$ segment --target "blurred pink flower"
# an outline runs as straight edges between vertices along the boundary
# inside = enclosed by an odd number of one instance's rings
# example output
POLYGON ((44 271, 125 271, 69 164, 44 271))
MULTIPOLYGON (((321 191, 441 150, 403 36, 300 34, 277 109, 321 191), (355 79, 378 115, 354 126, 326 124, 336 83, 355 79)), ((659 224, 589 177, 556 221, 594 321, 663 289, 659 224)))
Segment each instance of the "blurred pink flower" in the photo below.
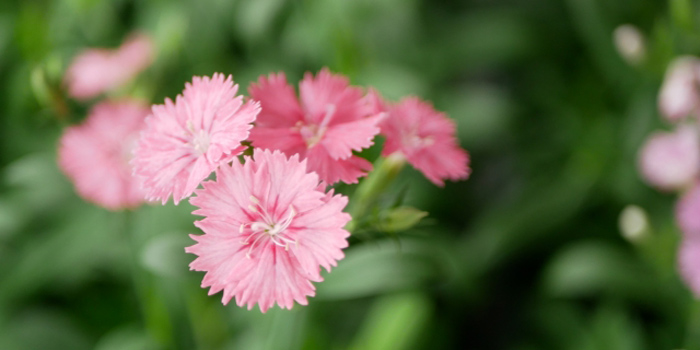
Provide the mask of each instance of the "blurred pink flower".
POLYGON ((696 183, 694 187, 684 194, 679 201, 676 207, 676 220, 683 233, 688 237, 692 237, 700 239, 700 183, 696 183))
POLYGON ((126 83, 151 64, 153 57, 153 44, 150 38, 144 34, 133 34, 117 49, 113 50, 105 49, 88 49, 79 54, 73 61, 67 71, 64 79, 67 86, 69 95, 77 99, 89 99, 102 93, 119 87, 126 83))
POLYGON ((262 110, 250 137, 255 147, 281 150, 288 155, 299 154, 302 159, 308 159, 309 170, 317 172, 321 179, 329 184, 341 181, 354 184, 372 168, 372 164, 360 157, 353 155, 352 151, 359 151, 372 145, 374 136, 379 133, 378 122, 381 115, 372 115, 360 88, 349 86, 348 79, 340 75, 331 74, 327 69, 322 69, 315 78, 308 72, 300 84, 300 102, 297 98, 293 87, 288 84, 283 73, 260 77, 258 84, 252 84, 249 90, 252 98, 261 102, 262 110))
POLYGON ((67 128, 60 141, 58 160, 60 168, 73 182, 78 193, 87 200, 112 210, 138 206, 144 201, 144 194, 136 180, 132 176, 132 169, 129 164, 139 131, 145 126, 144 120, 149 111, 147 106, 139 102, 125 100, 118 102, 102 102, 94 106, 83 124, 67 128))
POLYGON ((678 269, 683 280, 696 297, 700 297, 700 239, 697 237, 690 238, 686 237, 682 242, 679 248, 678 259, 678 269))
POLYGON ((457 180, 467 179, 470 173, 468 153, 460 147, 455 135, 456 129, 455 123, 443 113, 434 110, 433 106, 415 97, 406 97, 396 104, 385 104, 377 94, 373 101, 375 108, 388 110, 388 114, 381 124, 382 133, 386 138, 382 154, 386 156, 403 157, 413 166, 420 171, 431 181, 439 186, 444 186, 444 179, 457 180))
POLYGON ((700 143, 697 130, 690 126, 680 126, 673 132, 657 132, 651 135, 640 151, 639 166, 644 179, 650 184, 664 190, 674 190, 679 189, 690 184, 698 174, 700 169, 700 143))
POLYGON ((659 93, 659 108, 663 116, 672 121, 678 121, 692 114, 697 114, 700 100, 698 88, 698 83, 700 83, 700 60, 691 56, 681 56, 673 61, 666 71, 664 82, 659 93))
POLYGON ((243 102, 243 96, 237 95, 238 85, 234 85, 231 76, 225 79, 223 74, 217 73, 211 77, 194 77, 192 84, 186 82, 183 94, 177 96, 175 104, 167 97, 164 105, 153 105, 152 115, 147 118, 147 126, 139 140, 134 159, 135 173, 142 181, 149 200, 161 200, 164 205, 172 193, 175 204, 192 194, 196 187, 220 165, 231 161, 245 149, 241 144, 247 137, 254 121, 260 110, 259 104, 254 101, 243 102))
POLYGON ((204 231, 204 235, 190 235, 198 243, 185 250, 198 256, 190 265, 192 270, 206 271, 201 287, 210 287, 209 295, 224 291, 222 301, 226 305, 234 296, 239 306, 247 305, 250 310, 257 303, 262 313, 276 304, 289 310, 295 302, 307 305, 307 296, 314 296, 315 288, 311 282, 323 281, 319 271, 322 265, 327 271, 345 256, 342 249, 346 247, 349 233, 343 228, 351 217, 342 211, 348 201, 347 197, 317 190, 319 179, 316 173, 307 173, 305 161, 300 161, 298 154, 288 158, 278 151, 254 149, 254 160, 246 156, 245 165, 237 162, 219 167, 215 181, 206 181, 190 202, 198 208, 192 213, 206 217, 194 224, 204 231))

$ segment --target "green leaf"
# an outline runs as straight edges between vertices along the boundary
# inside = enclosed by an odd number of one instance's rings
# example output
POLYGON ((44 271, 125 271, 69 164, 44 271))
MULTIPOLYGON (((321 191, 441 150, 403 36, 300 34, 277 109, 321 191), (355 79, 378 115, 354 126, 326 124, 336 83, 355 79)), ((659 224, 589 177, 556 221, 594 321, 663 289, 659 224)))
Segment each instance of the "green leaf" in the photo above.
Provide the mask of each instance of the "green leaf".
POLYGON ((385 240, 372 244, 368 244, 354 247, 346 252, 346 256, 332 272, 325 274, 323 283, 317 284, 317 299, 345 299, 362 297, 391 291, 402 290, 420 285, 431 277, 435 271, 433 261, 429 260, 426 253, 419 250, 421 246, 404 242, 399 249, 393 240, 385 240))
POLYGON ((623 308, 619 306, 612 306, 604 305, 599 308, 593 318, 590 333, 582 338, 580 342, 581 347, 575 346, 574 349, 607 350, 643 350, 648 348, 644 343, 644 331, 637 317, 631 315, 623 308))
POLYGON ((187 266, 192 259, 191 255, 186 254, 184 248, 193 244, 192 240, 185 234, 181 233, 167 233, 152 238, 147 242, 140 255, 140 259, 141 263, 145 269, 159 276, 166 277, 182 277, 188 274, 189 270, 187 266))
POLYGON ((270 309, 264 314, 260 312, 256 308, 251 311, 247 311, 237 308, 233 309, 233 312, 246 314, 242 315, 249 326, 247 330, 237 337, 234 343, 233 349, 265 350, 284 349, 293 350, 302 348, 302 342, 308 327, 308 308, 304 307, 295 307, 291 310, 286 310, 275 307, 270 309))
POLYGON ((46 309, 31 309, 22 312, 14 317, 8 324, 0 325, 0 349, 32 350, 37 349, 48 350, 71 349, 78 350, 90 348, 88 337, 79 329, 75 325, 68 314, 60 313, 46 309))
POLYGON ((160 347, 141 329, 129 326, 130 327, 120 328, 109 333, 101 338, 95 346, 94 350, 119 350, 123 349, 146 350, 159 349, 160 347))
POLYGON ((430 303, 425 295, 414 293, 385 296, 377 300, 372 308, 354 342, 350 349, 377 350, 395 350, 415 348, 415 342, 426 325, 432 312, 430 303))
POLYGON ((658 289, 652 288, 655 284, 653 274, 636 261, 635 257, 613 245, 602 241, 576 242, 554 257, 545 271, 544 287, 547 292, 560 297, 586 297, 604 295, 610 296, 614 295, 652 302, 658 297, 658 289))
POLYGON ((693 29, 693 11, 692 4, 690 0, 671 0, 669 4, 671 16, 675 24, 679 27, 689 31, 693 29))

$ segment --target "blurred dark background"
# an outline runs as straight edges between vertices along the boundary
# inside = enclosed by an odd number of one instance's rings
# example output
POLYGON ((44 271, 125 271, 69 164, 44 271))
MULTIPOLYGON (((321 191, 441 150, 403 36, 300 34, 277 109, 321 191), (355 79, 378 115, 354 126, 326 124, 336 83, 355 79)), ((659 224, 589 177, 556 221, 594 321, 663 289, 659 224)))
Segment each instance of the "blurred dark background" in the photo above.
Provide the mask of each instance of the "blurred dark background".
POLYGON ((678 54, 700 54, 699 1, 603 0, 355 0, 47 1, 26 0, 0 2, 0 349, 514 349, 670 349, 699 347, 700 309, 677 277, 675 257, 679 233, 673 222, 674 197, 656 192, 641 181, 636 167, 638 147, 652 130, 666 127, 657 115, 656 96, 668 62, 678 54), (471 153, 473 176, 467 181, 436 187, 411 168, 404 171, 386 196, 390 199, 405 190, 407 203, 431 214, 416 227, 396 235, 378 234, 354 237, 345 260, 319 284, 309 306, 295 306, 292 311, 273 309, 266 314, 220 303, 220 295, 209 297, 199 286, 203 274, 187 270, 193 257, 182 249, 193 243, 186 234, 197 233, 189 205, 146 206, 134 212, 110 212, 82 201, 56 165, 56 145, 64 127, 82 121, 92 103, 67 99, 60 80, 75 54, 89 47, 115 48, 134 30, 152 35, 158 53, 153 65, 128 86, 109 96, 135 96, 157 104, 176 96, 193 75, 232 74, 243 92, 259 75, 283 70, 294 85, 306 71, 317 72, 323 67, 348 75, 354 85, 373 86, 392 101, 411 94, 425 98, 457 121, 460 143, 471 153), (624 57, 615 46, 613 33, 621 24, 634 24, 645 38, 645 54, 637 60, 624 57), (635 204, 647 214, 644 236, 623 236, 618 223, 622 209, 635 204))

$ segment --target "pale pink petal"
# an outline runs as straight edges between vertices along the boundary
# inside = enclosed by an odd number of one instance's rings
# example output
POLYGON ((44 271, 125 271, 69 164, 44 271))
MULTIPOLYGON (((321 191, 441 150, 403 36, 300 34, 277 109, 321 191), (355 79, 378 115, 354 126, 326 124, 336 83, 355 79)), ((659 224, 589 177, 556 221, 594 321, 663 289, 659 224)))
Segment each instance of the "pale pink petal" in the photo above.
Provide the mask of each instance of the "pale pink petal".
POLYGON ((251 130, 249 138, 251 141, 253 146, 257 148, 279 150, 289 155, 298 154, 305 155, 308 147, 298 130, 294 130, 293 128, 269 128, 256 126, 251 130))
POLYGON ((332 74, 327 68, 323 68, 315 77, 310 73, 306 73, 300 84, 300 97, 301 99, 306 121, 310 123, 320 124, 331 114, 330 120, 327 121, 328 125, 344 123, 356 120, 370 115, 371 111, 369 107, 365 102, 363 98, 364 95, 361 89, 357 87, 350 86, 347 78, 341 75, 332 74))
POLYGON ((467 152, 458 146, 456 141, 451 142, 449 139, 437 142, 433 145, 422 149, 412 154, 407 158, 408 162, 425 175, 430 181, 439 186, 444 186, 444 180, 447 179, 455 181, 467 179, 470 174, 470 170, 469 166, 470 160, 467 152))
POLYGON ((244 165, 237 162, 218 168, 216 181, 207 181, 189 202, 199 208, 193 213, 206 217, 194 224, 205 232, 202 236, 191 236, 197 243, 185 250, 198 256, 190 265, 191 269, 206 272, 201 287, 210 287, 209 294, 223 291, 222 301, 225 305, 234 297, 237 305, 252 308, 257 305, 263 313, 275 305, 289 309, 296 303, 307 305, 307 297, 315 295, 315 288, 312 283, 321 281, 320 266, 328 269, 343 257, 342 249, 346 247, 349 233, 343 228, 351 218, 341 211, 347 203, 347 197, 317 191, 319 179, 315 173, 306 173, 306 163, 295 156, 288 159, 283 153, 256 149, 253 158, 247 157, 244 165))
POLYGON ((691 237, 700 238, 700 183, 696 183, 695 186, 682 196, 676 207, 676 220, 679 226, 686 237, 691 237))
POLYGON ((673 132, 657 132, 651 135, 640 151, 639 164, 640 170, 645 180, 650 184, 662 190, 676 190, 688 185, 693 181, 700 171, 700 142, 697 129, 687 126, 682 126, 673 132))
POLYGON ((144 202, 144 194, 136 180, 132 176, 132 169, 129 164, 138 134, 145 125, 144 121, 149 109, 142 102, 125 100, 102 102, 94 106, 83 124, 66 129, 60 141, 58 160, 59 166, 74 183, 77 191, 86 200, 112 210, 135 207, 144 202))
POLYGON ((329 128, 326 132, 325 136, 321 143, 326 150, 329 156, 334 159, 345 159, 351 156, 353 151, 360 151, 373 145, 373 139, 380 131, 378 124, 383 115, 378 114, 371 117, 364 118, 341 124, 336 124, 333 128, 329 128))
POLYGON ((134 33, 127 38, 117 51, 115 59, 120 65, 127 67, 130 72, 138 73, 148 67, 153 62, 154 56, 154 49, 155 45, 149 36, 143 33, 134 33))
MULTIPOLYGON (((300 260, 300 263, 305 266, 305 271, 314 271, 313 266, 322 266, 329 272, 332 266, 336 266, 336 262, 344 257, 343 251, 335 248, 346 248, 348 244, 347 239, 350 233, 342 228, 351 220, 350 215, 345 213, 341 216, 332 215, 347 206, 348 198, 340 195, 333 195, 333 189, 324 198, 326 205, 319 211, 305 213, 300 216, 296 224, 307 228, 306 234, 299 241, 298 246, 292 247, 292 250, 301 249, 310 249, 318 252, 315 256, 311 255, 304 255, 307 260, 300 260)), ((314 275, 320 279, 320 275, 314 275)))
POLYGON ((359 178, 364 176, 374 168, 371 163, 363 158, 354 155, 345 159, 334 159, 322 148, 313 148, 308 151, 306 156, 308 161, 308 170, 318 173, 322 180, 330 184, 340 181, 348 184, 357 183, 359 178))
POLYGON ((146 34, 134 34, 125 41, 120 48, 114 50, 102 49, 88 49, 77 55, 67 70, 64 79, 69 95, 78 99, 89 99, 107 91, 115 89, 125 84, 150 65, 153 59, 153 44, 146 34))
POLYGON ((172 196, 175 204, 189 196, 202 181, 221 164, 229 162, 244 150, 240 143, 248 137, 249 131, 261 107, 254 100, 243 103, 242 97, 236 95, 237 89, 230 76, 226 80, 222 74, 214 74, 212 78, 206 77, 194 77, 192 84, 187 83, 183 95, 178 96, 175 103, 167 98, 164 105, 153 106, 153 113, 147 120, 147 128, 141 135, 134 159, 135 173, 142 181, 149 199, 160 200, 164 203, 172 196))
POLYGON ((388 112, 388 107, 387 103, 378 91, 374 88, 370 87, 364 99, 365 103, 369 106, 370 112, 372 115, 388 112))

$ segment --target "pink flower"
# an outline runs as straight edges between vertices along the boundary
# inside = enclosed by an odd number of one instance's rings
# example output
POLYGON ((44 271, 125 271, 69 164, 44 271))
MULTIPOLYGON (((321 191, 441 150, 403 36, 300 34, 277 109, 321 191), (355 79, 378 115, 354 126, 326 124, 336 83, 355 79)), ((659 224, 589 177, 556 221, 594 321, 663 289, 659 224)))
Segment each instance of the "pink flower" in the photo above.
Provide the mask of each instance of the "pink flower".
POLYGON ((444 186, 444 179, 459 180, 467 179, 470 173, 468 153, 460 147, 455 135, 456 129, 455 123, 443 113, 435 111, 431 105, 415 97, 406 97, 396 104, 386 106, 378 95, 373 99, 375 108, 387 110, 388 114, 381 124, 381 130, 386 139, 382 154, 386 156, 403 157, 414 167, 421 171, 429 180, 439 186, 444 186))
POLYGON ((317 172, 321 179, 329 184, 341 181, 354 184, 372 168, 372 164, 360 157, 353 155, 352 151, 359 151, 372 145, 374 136, 379 133, 378 122, 381 115, 372 115, 369 107, 363 98, 363 93, 361 89, 349 86, 348 78, 332 74, 324 68, 315 78, 308 72, 300 84, 300 102, 297 98, 293 87, 288 85, 284 74, 271 74, 267 77, 261 77, 258 83, 250 86, 250 96, 261 102, 262 110, 250 137, 255 147, 277 149, 288 155, 299 154, 302 159, 307 159, 309 170, 317 172))
POLYGON ((667 70, 664 81, 659 94, 659 108, 662 114, 670 121, 678 121, 686 117, 691 114, 696 114, 699 112, 698 108, 699 98, 697 84, 700 83, 700 60, 691 56, 683 56, 674 60, 667 70))
POLYGON ((691 238, 686 237, 680 245, 678 256, 678 266, 680 274, 683 280, 696 297, 700 297, 700 241, 697 237, 691 238))
POLYGON ((307 305, 307 296, 314 296, 315 288, 311 282, 323 281, 319 271, 322 265, 327 271, 344 257, 342 249, 346 247, 349 234, 343 227, 351 217, 342 211, 348 201, 347 197, 317 190, 319 179, 316 173, 306 173, 306 164, 296 154, 289 159, 278 151, 254 149, 254 160, 246 156, 245 165, 234 161, 231 166, 223 166, 217 170, 216 181, 207 181, 189 202, 200 208, 193 212, 206 218, 195 223, 206 234, 192 237, 198 243, 185 250, 198 256, 190 265, 192 270, 206 271, 201 287, 210 287, 209 295, 224 290, 222 301, 226 305, 234 296, 239 306, 247 305, 249 310, 257 303, 262 313, 277 303, 280 307, 290 309, 295 302, 307 305))
POLYGON ((194 77, 192 84, 186 83, 183 94, 177 96, 175 104, 167 98, 164 105, 155 105, 152 109, 152 115, 147 118, 147 126, 140 138, 135 154, 134 164, 136 175, 141 178, 149 200, 161 200, 164 205, 172 193, 175 204, 192 194, 196 187, 220 165, 231 161, 245 149, 240 143, 248 137, 250 128, 260 110, 259 104, 251 100, 243 104, 242 96, 236 96, 238 85, 234 85, 231 76, 224 80, 224 74, 214 74, 212 78, 206 77, 194 77))
POLYGON ((656 132, 647 140, 640 153, 639 164, 641 173, 647 182, 663 190, 672 190, 679 189, 691 183, 698 174, 700 167, 700 143, 697 130, 688 126, 682 126, 673 132, 656 132))
POLYGON ((676 207, 676 220, 679 226, 686 237, 694 237, 700 239, 700 183, 696 183, 692 189, 682 196, 676 207))
POLYGON ((58 160, 59 166, 75 185, 77 192, 87 200, 112 210, 138 206, 144 199, 144 194, 138 183, 132 176, 132 169, 129 162, 139 132, 145 125, 144 121, 149 112, 148 107, 138 102, 125 100, 120 102, 102 102, 94 106, 84 123, 80 125, 67 128, 60 141, 58 160))
POLYGON ((153 59, 153 44, 148 36, 141 34, 135 34, 129 37, 117 50, 101 49, 89 49, 84 51, 75 58, 68 69, 64 78, 70 95, 78 99, 88 99, 110 90, 120 87, 150 65, 153 59))

